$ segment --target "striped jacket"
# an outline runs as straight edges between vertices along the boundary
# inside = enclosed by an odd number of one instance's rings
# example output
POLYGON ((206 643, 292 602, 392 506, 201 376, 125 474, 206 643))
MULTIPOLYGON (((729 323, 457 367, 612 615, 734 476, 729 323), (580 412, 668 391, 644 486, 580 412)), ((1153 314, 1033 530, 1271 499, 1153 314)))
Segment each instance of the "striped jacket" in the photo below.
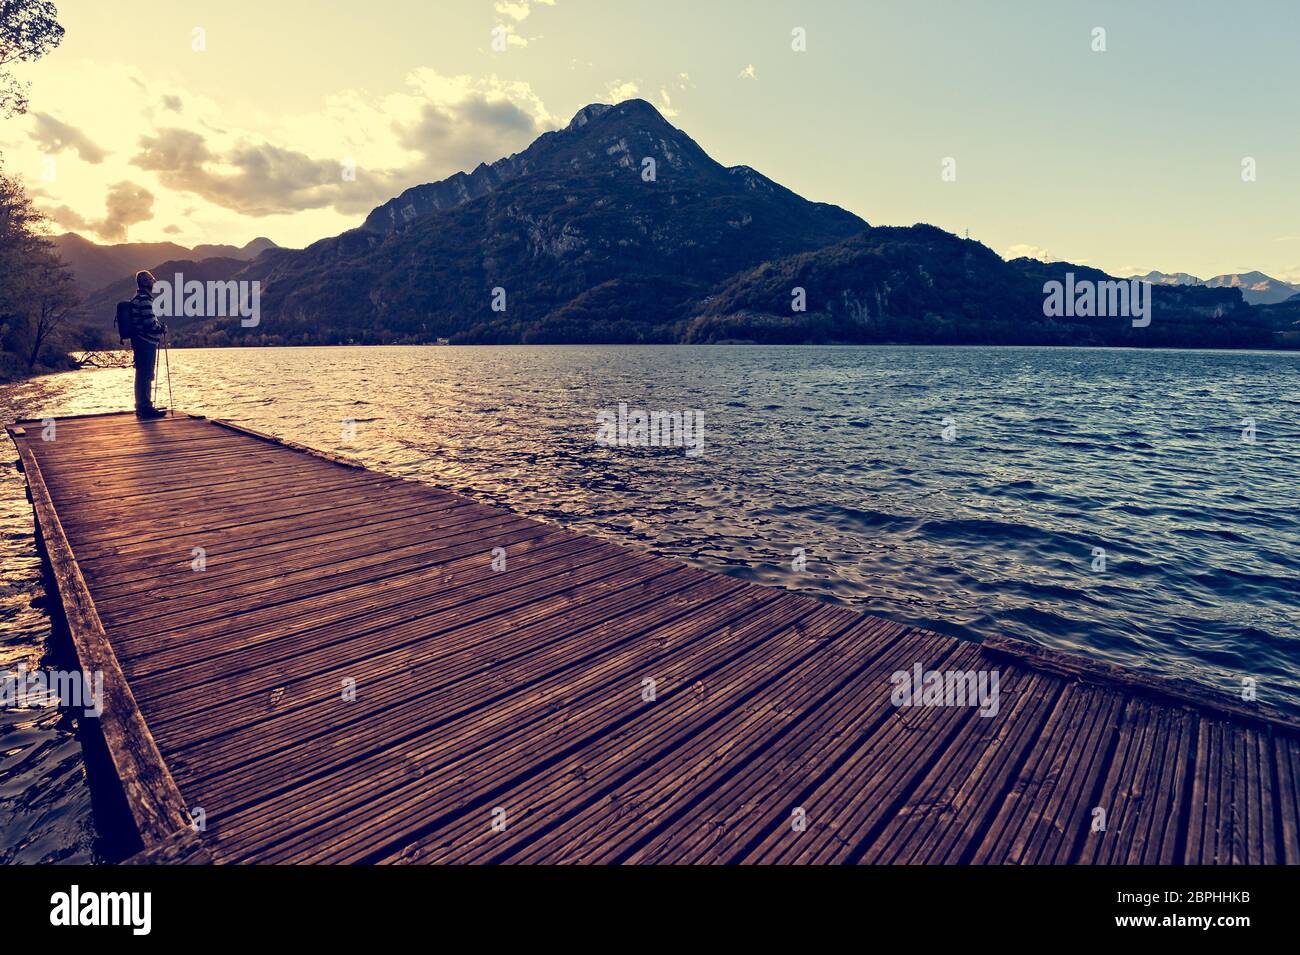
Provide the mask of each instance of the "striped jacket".
POLYGON ((141 342, 156 346, 160 344, 166 326, 155 317, 153 310, 153 299, 151 294, 142 290, 131 300, 131 312, 134 333, 132 339, 132 343, 141 342))

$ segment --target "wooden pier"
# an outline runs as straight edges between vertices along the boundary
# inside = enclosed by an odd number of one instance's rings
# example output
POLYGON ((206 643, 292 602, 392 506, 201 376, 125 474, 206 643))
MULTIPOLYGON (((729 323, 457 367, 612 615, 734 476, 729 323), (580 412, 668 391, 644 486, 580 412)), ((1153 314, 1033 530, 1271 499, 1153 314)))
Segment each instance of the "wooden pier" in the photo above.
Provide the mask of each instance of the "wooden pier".
POLYGON ((1003 639, 974 644, 625 548, 218 421, 183 415, 145 423, 128 414, 10 425, 80 666, 105 674, 106 710, 98 722, 142 843, 137 861, 308 863, 378 862, 824 863, 1300 863, 1300 727, 1261 706, 1003 639), (892 673, 931 670, 999 674, 997 715, 967 705, 895 706, 892 673))

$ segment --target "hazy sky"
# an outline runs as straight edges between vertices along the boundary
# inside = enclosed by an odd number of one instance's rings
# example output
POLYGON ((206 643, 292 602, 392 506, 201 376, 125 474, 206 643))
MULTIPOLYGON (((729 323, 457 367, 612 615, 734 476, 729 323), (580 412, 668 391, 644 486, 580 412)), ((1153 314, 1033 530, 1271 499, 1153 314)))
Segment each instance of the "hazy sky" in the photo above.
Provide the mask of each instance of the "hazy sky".
POLYGON ((6 168, 23 175, 57 225, 103 241, 244 242, 258 234, 294 246, 355 226, 370 208, 404 188, 514 152, 588 103, 642 95, 724 164, 748 164, 809 198, 838 203, 877 225, 928 222, 981 240, 1002 254, 1036 253, 1124 273, 1154 269, 1209 275, 1254 269, 1300 282, 1300 5, 1295 2, 865 2, 723 2, 719 0, 259 0, 58 0, 67 36, 60 50, 21 72, 32 83, 30 115, 0 122, 6 168), (507 51, 493 52, 491 30, 509 29, 507 51), (806 29, 807 52, 791 50, 791 30, 806 29), (940 178, 944 157, 956 159, 956 182, 940 178), (1093 52, 1096 27, 1104 28, 1106 52, 1093 52), (1254 160, 1256 181, 1242 181, 1245 158, 1254 160))

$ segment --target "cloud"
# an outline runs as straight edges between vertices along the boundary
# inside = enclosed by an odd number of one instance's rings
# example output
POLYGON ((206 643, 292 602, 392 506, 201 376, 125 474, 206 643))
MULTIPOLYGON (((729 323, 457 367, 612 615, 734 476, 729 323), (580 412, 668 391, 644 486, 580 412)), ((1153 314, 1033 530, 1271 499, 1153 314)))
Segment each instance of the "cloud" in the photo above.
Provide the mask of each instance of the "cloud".
POLYGON ((317 160, 299 151, 264 143, 241 143, 221 158, 214 154, 202 135, 191 130, 164 127, 156 135, 140 137, 140 152, 130 161, 141 169, 157 173, 161 183, 170 189, 194 194, 219 206, 257 218, 283 212, 320 208, 334 204, 340 199, 344 184, 343 166, 339 161, 317 160))
POLYGON ((1050 253, 1044 248, 1029 244, 1020 243, 1009 246, 1004 253, 1004 258, 1009 260, 1021 257, 1036 259, 1046 262, 1051 261, 1050 253))
MULTIPOLYGON (((678 116, 678 110, 673 107, 671 89, 685 90, 690 77, 682 72, 671 81, 658 83, 658 108, 660 113, 668 119, 678 116)), ((642 96, 640 80, 626 80, 616 79, 606 83, 602 101, 616 103, 642 96)), ((653 100, 654 94, 648 90, 645 98, 653 100)))
POLYGON ((737 74, 737 78, 744 79, 757 79, 756 67, 752 64, 749 64, 737 74))
MULTIPOLYGON (((506 100, 491 100, 481 94, 475 94, 454 107, 429 103, 422 104, 417 118, 410 123, 393 122, 393 130, 401 147, 422 157, 409 170, 397 169, 389 170, 386 175, 389 181, 399 184, 405 179, 419 179, 414 170, 426 165, 452 171, 472 169, 481 162, 494 160, 517 150, 520 145, 530 142, 548 127, 520 105, 506 100)), ((390 194, 401 191, 406 185, 401 185, 390 194)))
POLYGON ((560 125, 528 82, 491 74, 447 75, 426 67, 407 72, 400 84, 380 92, 346 87, 325 93, 310 109, 295 111, 230 110, 223 103, 130 65, 108 70, 102 63, 73 62, 43 94, 41 105, 58 125, 28 117, 17 128, 17 142, 4 142, 5 158, 16 167, 39 170, 47 151, 28 131, 35 127, 49 144, 75 150, 79 130, 89 156, 97 142, 112 145, 101 164, 78 165, 77 172, 39 183, 45 194, 34 196, 40 209, 63 227, 88 234, 100 230, 118 236, 129 227, 132 239, 178 237, 187 244, 217 241, 242 242, 255 233, 269 234, 283 245, 302 245, 360 224, 361 216, 413 185, 434 181, 521 150, 542 133, 560 125), (105 212, 105 195, 123 180, 145 188, 155 197, 148 234, 105 212), (344 175, 350 164, 357 171, 353 179, 344 175))
POLYGON ((153 217, 154 194, 147 189, 127 181, 121 181, 111 186, 106 201, 107 216, 94 229, 102 237, 111 241, 121 241, 126 238, 127 230, 132 225, 149 220, 153 217))
POLYGON ((529 17, 534 6, 554 6, 557 0, 497 0, 494 6, 498 19, 493 38, 500 31, 504 33, 507 47, 527 47, 531 42, 542 38, 539 36, 525 37, 516 32, 516 26, 529 17))
POLYGON ((347 155, 324 156, 241 135, 223 148, 213 144, 220 136, 181 127, 164 127, 140 137, 138 151, 129 161, 138 168, 155 174, 166 189, 198 196, 217 206, 246 216, 261 217, 328 208, 347 215, 367 211, 412 185, 441 178, 516 151, 552 125, 552 119, 528 84, 443 76, 431 70, 419 70, 407 77, 412 91, 372 103, 352 92, 330 102, 330 118, 349 133, 339 139, 347 155), (391 148, 377 147, 376 140, 388 140, 391 148))
POLYGON ((495 11, 500 15, 514 20, 518 22, 524 20, 530 14, 530 6, 526 3, 499 2, 495 4, 495 11))
POLYGON ((475 94, 466 99, 459 107, 459 121, 468 123, 481 131, 515 133, 534 135, 539 132, 534 117, 519 106, 506 100, 490 100, 482 94, 475 94))
POLYGON ((661 87, 659 95, 660 97, 659 112, 666 118, 672 118, 678 116, 678 111, 673 108, 670 95, 666 88, 661 87))
POLYGON ((53 221, 70 231, 89 232, 108 242, 123 242, 126 238, 129 227, 152 218, 155 197, 149 190, 128 181, 122 181, 111 185, 105 200, 106 214, 103 219, 95 220, 89 219, 64 204, 43 211, 53 221))
POLYGON ((639 93, 639 84, 635 81, 625 81, 616 80, 606 83, 606 98, 615 103, 621 102, 628 99, 637 97, 639 93))
POLYGON ((555 0, 499 0, 495 5, 495 10, 498 15, 520 22, 527 18, 531 12, 531 8, 533 4, 549 6, 555 6, 555 0))
POLYGON ((58 154, 68 150, 75 151, 83 161, 93 164, 101 164, 108 153, 93 142, 81 130, 60 121, 47 113, 35 112, 33 116, 33 128, 30 133, 32 140, 39 144, 47 154, 58 154))
POLYGON ((49 219, 68 231, 83 232, 95 231, 90 221, 66 205, 59 205, 54 207, 42 208, 42 213, 49 219))
POLYGON ((446 158, 449 150, 459 154, 471 153, 476 157, 481 157, 482 141, 515 134, 535 136, 540 131, 533 117, 516 105, 507 101, 491 102, 480 95, 465 103, 456 111, 430 103, 422 104, 418 120, 409 124, 394 123, 394 129, 402 146, 430 157, 446 158), (457 140, 463 123, 471 125, 475 132, 472 138, 473 146, 467 149, 464 139, 457 140))
POLYGON ((179 128, 163 128, 154 136, 144 136, 139 140, 142 151, 130 161, 143 169, 168 173, 186 169, 196 169, 213 157, 207 146, 203 135, 193 131, 179 128))
MULTIPOLYGON (((499 24, 495 29, 503 31, 505 36, 507 47, 527 47, 531 39, 516 33, 513 24, 499 24)), ((539 39, 535 36, 533 39, 539 39)))
POLYGON ((659 111, 667 118, 672 119, 679 115, 679 111, 673 106, 671 90, 682 92, 693 89, 695 85, 687 72, 680 72, 672 79, 660 86, 659 97, 659 111))

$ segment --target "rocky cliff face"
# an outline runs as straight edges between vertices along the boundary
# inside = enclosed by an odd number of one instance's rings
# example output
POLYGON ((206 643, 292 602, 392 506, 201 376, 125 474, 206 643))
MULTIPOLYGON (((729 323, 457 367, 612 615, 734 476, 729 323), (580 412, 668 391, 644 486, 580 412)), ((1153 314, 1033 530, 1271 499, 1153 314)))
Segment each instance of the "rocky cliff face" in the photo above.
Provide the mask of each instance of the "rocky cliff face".
POLYGON ((378 207, 368 215, 361 228, 380 235, 386 235, 403 227, 419 217, 453 208, 493 191, 513 172, 511 158, 497 161, 491 166, 481 164, 469 174, 459 172, 445 180, 416 186, 406 190, 397 197, 378 207))
MULTIPOLYGON (((368 215, 361 228, 382 235, 386 235, 403 227, 419 217, 453 208, 492 192, 506 182, 545 166, 553 134, 546 134, 523 152, 498 160, 491 164, 482 163, 470 173, 459 172, 441 181, 419 185, 406 190, 397 197, 379 206, 368 215)), ((563 132, 573 133, 612 108, 605 104, 590 104, 579 111, 563 132)))

